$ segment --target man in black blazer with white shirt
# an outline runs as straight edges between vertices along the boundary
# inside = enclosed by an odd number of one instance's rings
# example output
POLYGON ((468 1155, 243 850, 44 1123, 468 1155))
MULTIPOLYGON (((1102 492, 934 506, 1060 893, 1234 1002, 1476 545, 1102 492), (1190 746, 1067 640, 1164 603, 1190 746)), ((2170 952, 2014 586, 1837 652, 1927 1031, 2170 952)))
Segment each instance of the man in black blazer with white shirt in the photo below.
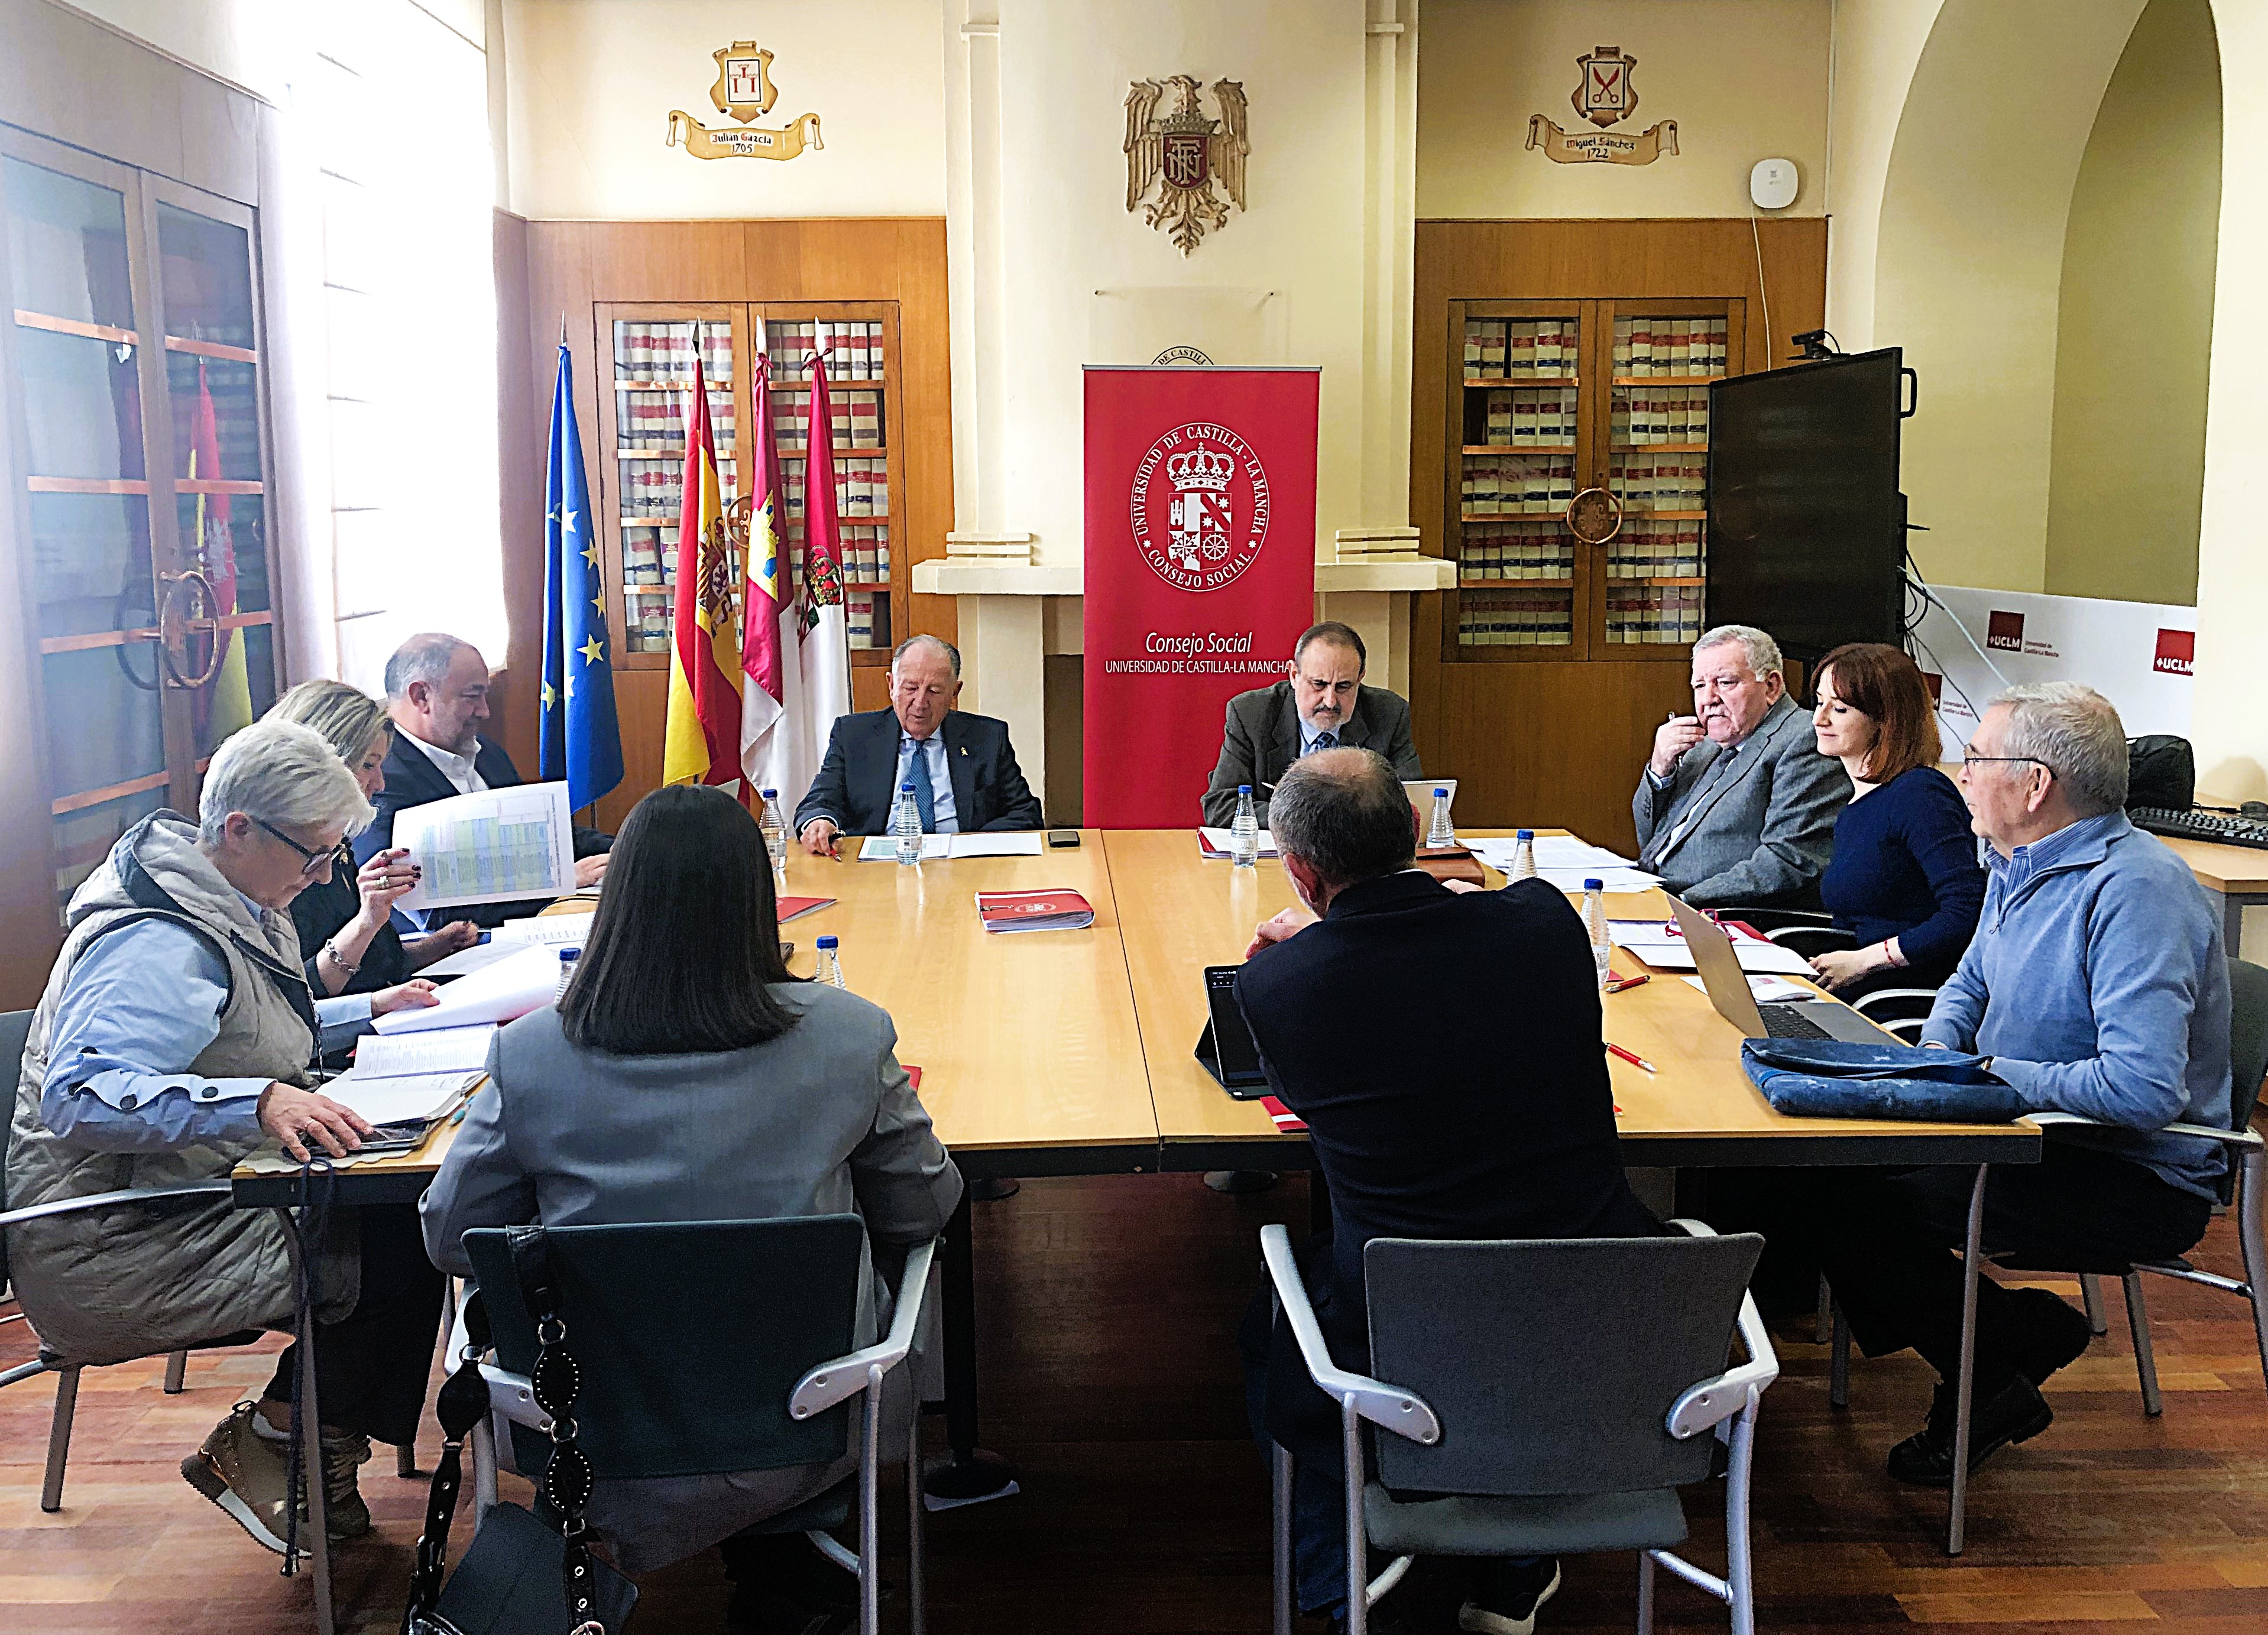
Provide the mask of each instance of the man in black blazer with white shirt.
POLYGON ((1269 803, 1278 782, 1292 763, 1317 748, 1367 748, 1383 755, 1406 781, 1422 777, 1419 758, 1411 738, 1410 706, 1398 694, 1363 683, 1367 657, 1360 635, 1344 623, 1327 622, 1313 626, 1297 640, 1286 680, 1233 696, 1226 708, 1222 751, 1201 801, 1202 822, 1224 829, 1233 821, 1240 784, 1252 786, 1260 826, 1267 827, 1269 803))
POLYGON ((961 687, 958 650, 937 637, 922 635, 901 643, 892 656, 890 707, 837 718, 820 770, 796 811, 795 826, 802 843, 814 854, 832 854, 838 836, 887 834, 901 784, 915 782, 926 833, 1036 829, 1044 824, 1040 803, 1029 790, 1014 755, 1005 722, 954 710, 961 687))
MULTIPOLYGON (((1298 895, 1320 918, 1293 910, 1263 925, 1235 987, 1271 1090, 1303 1121, 1330 1194, 1331 1231, 1302 1260, 1320 1327, 1341 1366, 1369 1369, 1362 1249, 1375 1236, 1471 1240, 1657 1236, 1663 1228, 1628 1188, 1619 1152, 1593 955, 1582 921, 1558 889, 1535 879, 1496 892, 1454 891, 1414 866, 1414 819, 1395 769, 1372 750, 1316 751, 1287 770, 1274 796, 1270 831, 1298 895)), ((1295 1528, 1302 1607, 1329 1610, 1345 1583, 1337 1406, 1312 1384, 1286 1327, 1270 1322, 1264 1288, 1241 1334, 1256 1425, 1295 1455, 1295 1528)), ((1549 1561, 1498 1565, 1475 1591, 1476 1611, 1515 1628, 1557 1582, 1549 1561)))

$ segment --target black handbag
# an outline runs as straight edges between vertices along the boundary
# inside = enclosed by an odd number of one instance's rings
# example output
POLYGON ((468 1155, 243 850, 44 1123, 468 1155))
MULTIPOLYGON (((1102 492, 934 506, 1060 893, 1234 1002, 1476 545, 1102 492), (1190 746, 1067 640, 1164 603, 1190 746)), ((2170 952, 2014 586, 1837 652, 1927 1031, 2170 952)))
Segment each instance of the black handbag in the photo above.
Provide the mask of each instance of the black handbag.
POLYGON ((490 1340, 478 1293, 468 1294, 465 1315, 468 1344, 436 1402, 446 1440, 431 1489, 424 1531, 419 1541, 401 1635, 622 1635, 639 1595, 635 1583, 588 1550, 584 1513, 594 1477, 587 1458, 577 1446, 573 1410, 580 1393, 579 1368, 566 1346, 566 1328, 557 1311, 543 1227, 513 1228, 509 1237, 523 1300, 536 1321, 539 1351, 530 1380, 534 1400, 552 1419, 553 1454, 538 1484, 541 1504, 562 1521, 556 1529, 519 1506, 500 1503, 489 1509, 463 1558, 444 1582, 448 1538, 461 1480, 461 1444, 489 1410, 488 1390, 477 1364, 490 1340))
POLYGON ((2188 740, 2172 735, 2151 734, 2128 740, 2129 773, 2128 808, 2146 807, 2187 812, 2194 803, 2195 770, 2192 748, 2188 740))

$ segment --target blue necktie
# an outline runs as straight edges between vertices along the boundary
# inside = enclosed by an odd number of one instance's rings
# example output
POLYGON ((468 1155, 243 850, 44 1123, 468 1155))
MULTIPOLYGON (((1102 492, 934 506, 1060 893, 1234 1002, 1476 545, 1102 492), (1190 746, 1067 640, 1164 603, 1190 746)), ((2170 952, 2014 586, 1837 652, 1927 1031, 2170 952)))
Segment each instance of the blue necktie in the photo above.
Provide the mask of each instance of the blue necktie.
POLYGON ((1311 753, 1338 748, 1338 740, 1335 733, 1329 731, 1318 733, 1311 753))
POLYGON ((908 763, 908 779, 913 783, 917 809, 924 835, 936 832, 936 821, 934 791, 930 770, 928 751, 935 738, 933 733, 932 738, 916 742, 908 763))

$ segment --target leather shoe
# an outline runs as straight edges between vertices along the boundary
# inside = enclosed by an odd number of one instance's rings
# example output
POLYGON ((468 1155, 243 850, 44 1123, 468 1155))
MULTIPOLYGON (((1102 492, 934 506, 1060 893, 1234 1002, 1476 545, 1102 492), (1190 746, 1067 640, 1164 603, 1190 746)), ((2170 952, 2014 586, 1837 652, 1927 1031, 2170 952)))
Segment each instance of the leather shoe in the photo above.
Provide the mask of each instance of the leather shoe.
MULTIPOLYGON (((2018 1374, 1990 1396, 1974 1399, 1968 1470, 1972 1476, 1992 1455, 2005 1446, 2030 1440, 2050 1426, 2054 1414, 2032 1381, 2018 1374)), ((1913 1485, 1943 1488, 1952 1485, 1956 1411, 1956 1392, 1952 1383, 1941 1381, 1936 1388, 1926 1428, 1896 1445, 1889 1454, 1888 1472, 1894 1479, 1913 1485)))

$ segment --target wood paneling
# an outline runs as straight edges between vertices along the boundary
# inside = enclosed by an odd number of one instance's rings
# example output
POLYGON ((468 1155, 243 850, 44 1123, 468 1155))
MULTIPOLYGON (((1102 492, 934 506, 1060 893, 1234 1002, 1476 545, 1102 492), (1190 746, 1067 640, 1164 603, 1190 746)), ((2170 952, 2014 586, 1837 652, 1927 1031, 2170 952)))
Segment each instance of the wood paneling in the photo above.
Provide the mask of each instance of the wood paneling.
MULTIPOLYGON (((505 585, 512 631, 506 668, 532 678, 540 671, 542 617, 541 503, 546 426, 559 327, 565 316, 590 491, 600 493, 600 386, 611 373, 593 309, 601 302, 895 301, 899 310, 906 514, 892 518, 891 549, 902 566, 942 555, 953 515, 950 388, 944 221, 938 217, 836 218, 739 222, 531 222, 499 216, 500 322, 517 330, 525 361, 504 360, 505 585)), ((667 672, 616 670, 616 692, 627 773, 623 784, 598 806, 599 825, 611 829, 659 779, 667 672)), ((512 708, 497 710, 502 740, 532 777, 538 740, 534 683, 512 689, 512 708)), ((956 635, 952 599, 914 595, 905 634, 956 635)), ((853 706, 871 710, 884 703, 887 680, 880 669, 854 671, 853 706)))
MULTIPOLYGON (((1421 221, 1416 231, 1410 508, 1426 552, 1443 554, 1449 459, 1443 403, 1458 387, 1448 376, 1450 302, 1743 298, 1749 305, 1741 371, 1769 368, 1775 354, 1770 341, 1822 323, 1827 225, 1822 220, 1693 219, 1597 221, 1421 221)), ((1656 725, 1687 697, 1682 668, 1659 661, 1445 663, 1441 657, 1442 595, 1415 599, 1410 676, 1414 733, 1429 770, 1461 779, 1457 811, 1460 826, 1564 826, 1614 846, 1634 843, 1629 801, 1656 725)))

